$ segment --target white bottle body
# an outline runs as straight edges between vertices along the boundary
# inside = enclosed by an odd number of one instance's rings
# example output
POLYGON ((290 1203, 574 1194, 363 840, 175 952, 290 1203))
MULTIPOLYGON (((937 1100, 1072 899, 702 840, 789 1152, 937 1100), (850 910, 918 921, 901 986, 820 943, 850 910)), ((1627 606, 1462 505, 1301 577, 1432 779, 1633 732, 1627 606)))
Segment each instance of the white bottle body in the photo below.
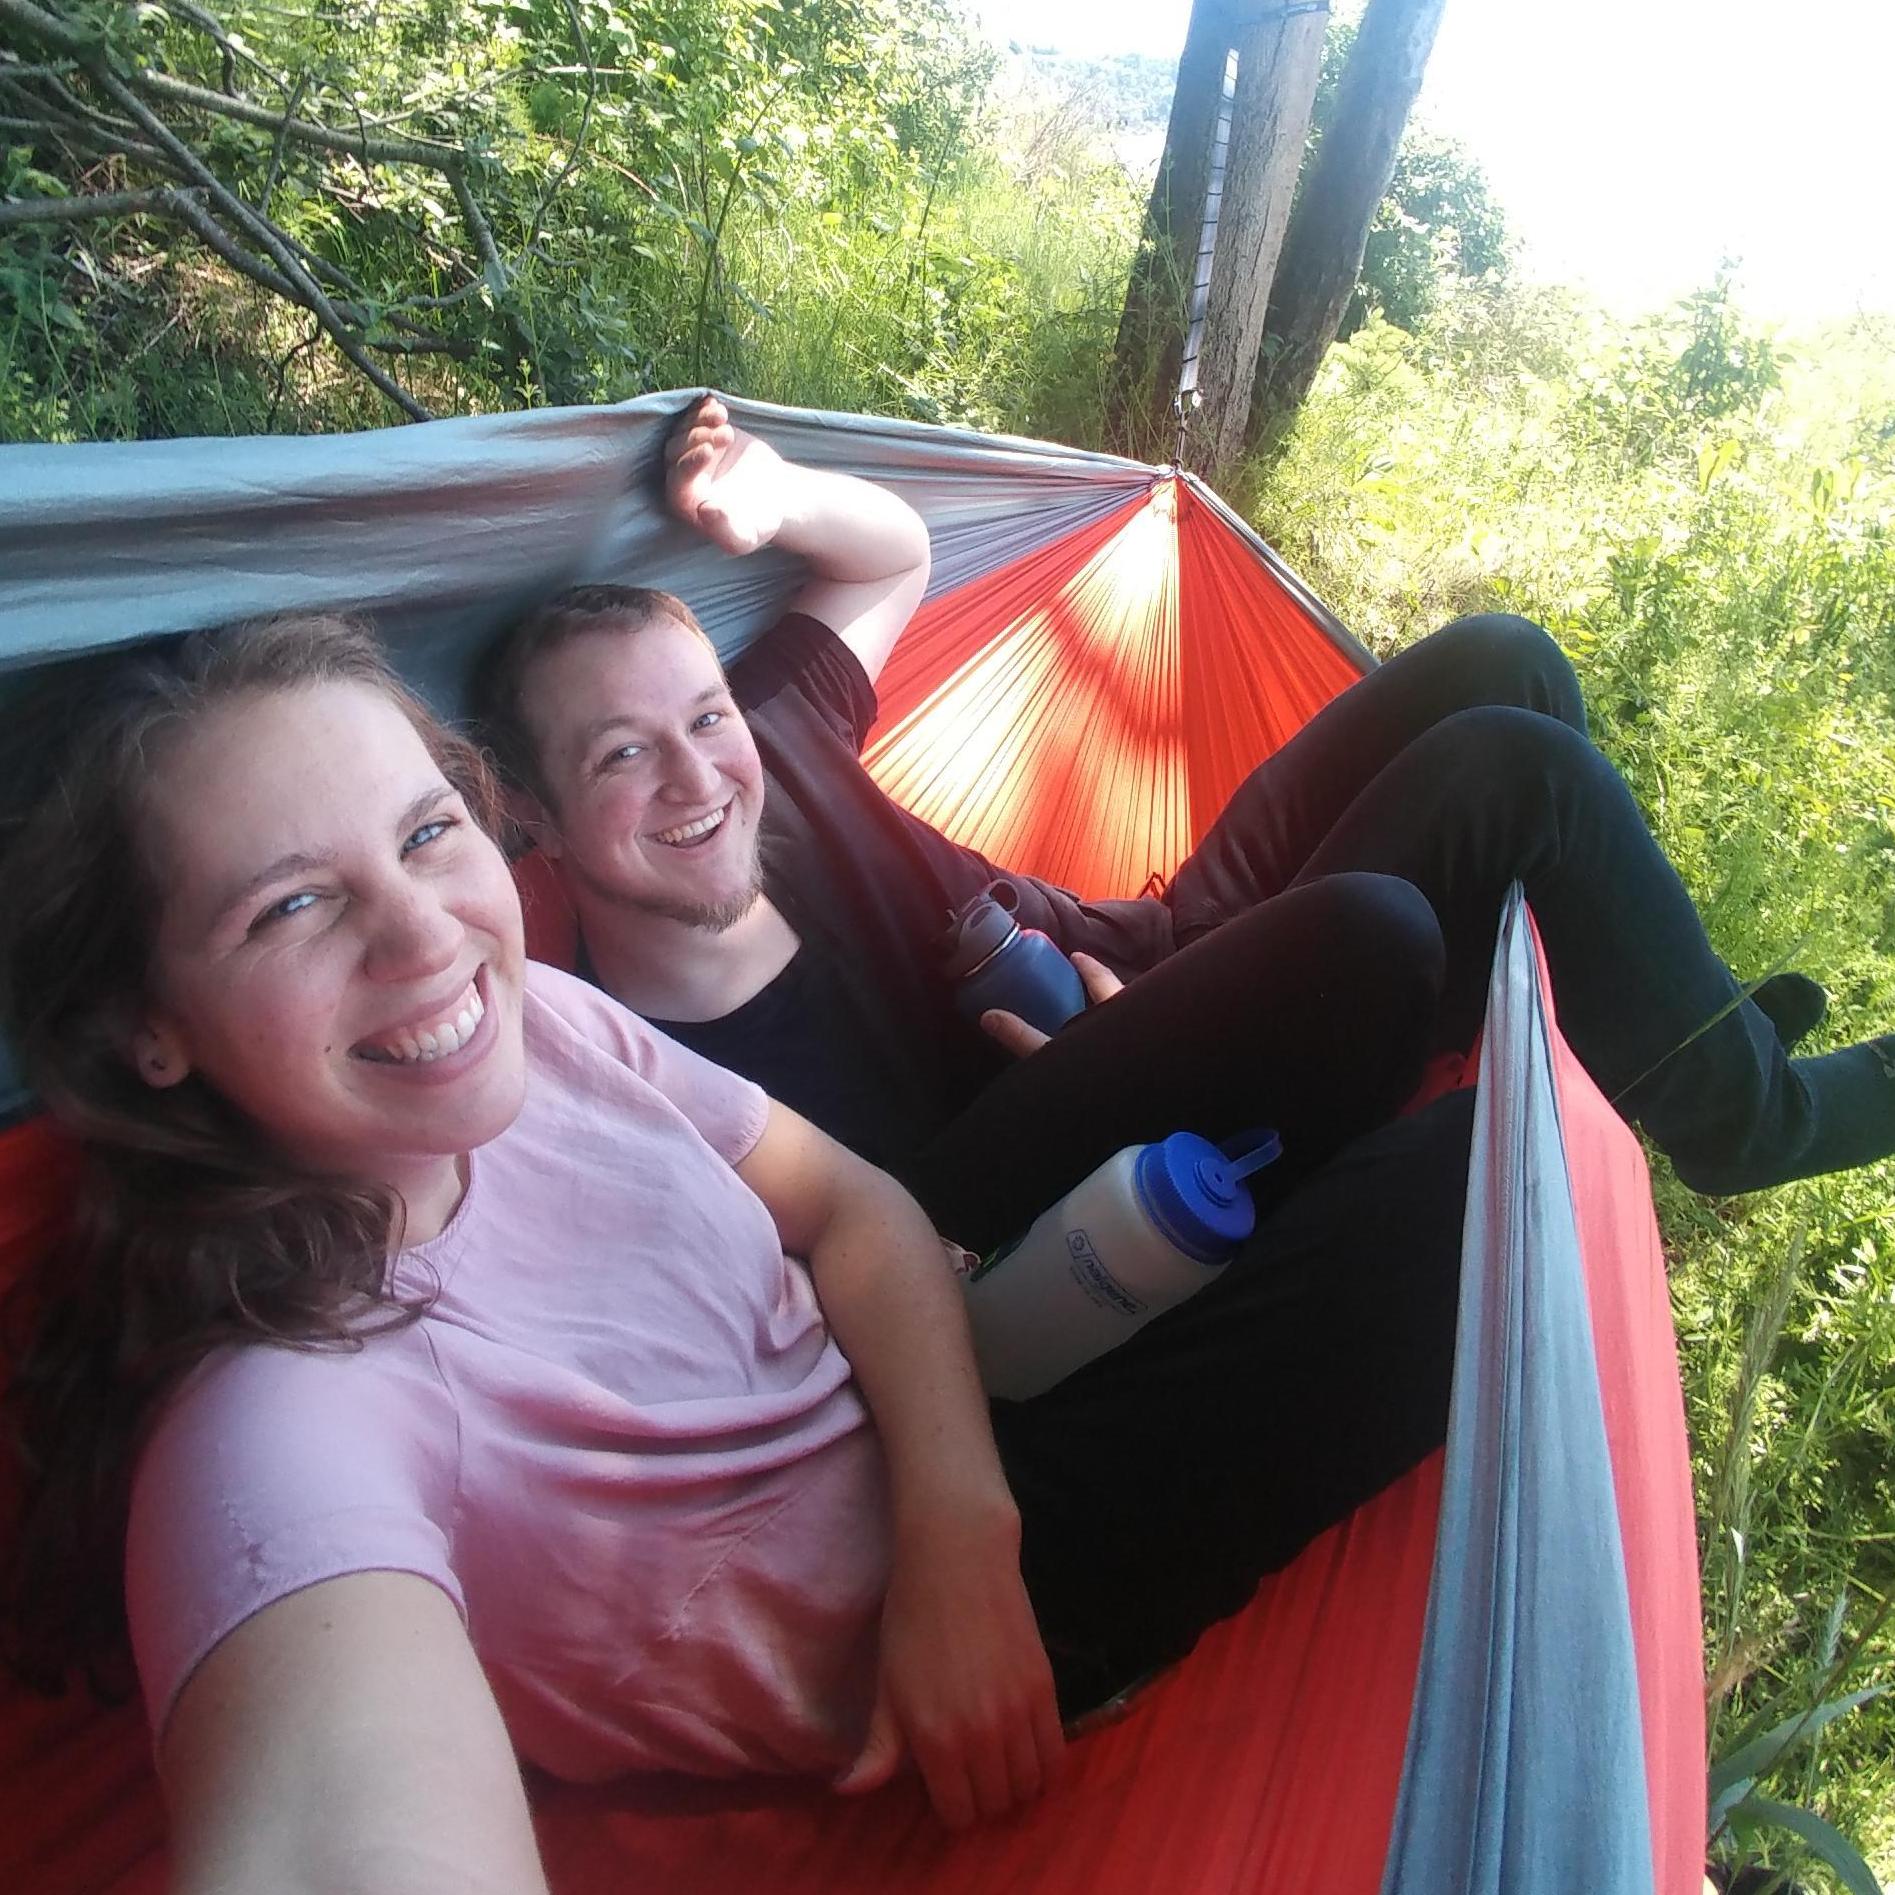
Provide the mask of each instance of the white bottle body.
POLYGON ((990 1395, 1020 1400, 1041 1393, 1084 1364, 1124 1342, 1153 1317, 1215 1280, 1229 1260, 1206 1263, 1180 1250, 1156 1227, 1141 1201, 1134 1176, 1142 1145, 1121 1150, 1036 1220, 1016 1245, 963 1284, 983 1386, 990 1395))

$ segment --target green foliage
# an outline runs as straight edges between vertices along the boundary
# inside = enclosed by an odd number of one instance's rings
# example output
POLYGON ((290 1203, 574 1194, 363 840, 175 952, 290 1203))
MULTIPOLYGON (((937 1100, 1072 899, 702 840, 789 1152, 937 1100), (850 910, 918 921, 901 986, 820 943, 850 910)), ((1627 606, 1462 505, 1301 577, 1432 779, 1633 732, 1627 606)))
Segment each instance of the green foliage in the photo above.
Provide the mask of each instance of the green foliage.
MULTIPOLYGON (((1743 1742, 1709 1771, 1709 1821, 1713 1847, 1721 1854, 1732 1854, 1732 1841, 1740 1845, 1766 1831, 1783 1831, 1801 1840, 1852 1895, 1884 1895, 1880 1883, 1859 1851, 1832 1825, 1810 1809, 1764 1796, 1758 1789, 1759 1778, 1777 1770, 1798 1750, 1814 1741, 1826 1726, 1882 1694, 1870 1689, 1827 1700, 1792 1715, 1766 1733, 1743 1742)), ((1840 1616, 1832 1613, 1832 1630, 1840 1616)))
MULTIPOLYGON (((399 347, 415 314, 449 342, 445 353, 388 355, 403 385, 437 412, 493 410, 543 400, 592 402, 701 381, 770 398, 1092 438, 1137 206, 1135 186, 1066 115, 1021 105, 1000 116, 985 99, 994 61, 945 0, 661 0, 627 11, 598 0, 339 0, 315 14, 241 4, 225 20, 260 66, 289 77, 301 117, 462 148, 499 260, 474 257, 448 180, 428 168, 364 163, 220 119, 200 126, 222 177, 314 256, 362 285, 374 346, 399 347)), ((0 230, 0 438, 123 438, 369 426, 389 418, 385 404, 337 359, 307 314, 268 295, 164 223, 126 220, 0 230)), ((115 189, 127 181, 50 144, 11 153, 4 188, 20 196, 115 189)), ((209 87, 219 84, 218 49, 154 9, 135 58, 209 87)))
MULTIPOLYGON (((1600 741, 1631 780, 1726 960, 1748 979, 1795 964, 1830 987, 1832 1045, 1887 1029, 1895 1016, 1895 539, 1895 354, 1887 327, 1861 319, 1787 345, 1746 325, 1722 281, 1652 322, 1618 326, 1559 293, 1449 283, 1415 335, 1376 318, 1331 355, 1280 464, 1252 473, 1259 526, 1362 636, 1387 651, 1468 610, 1514 609, 1550 625, 1580 668, 1600 741)), ((1788 1719, 1806 1741, 1745 1769, 1744 1813, 1719 1841, 1727 1857, 1763 1855, 1811 1888, 1840 1889, 1813 1806, 1890 1880, 1895 1872, 1895 1712, 1885 1694, 1832 1723, 1815 1707, 1895 1680, 1895 1164, 1721 1204, 1688 1194, 1656 1165, 1696 1464, 1714 1756, 1724 1757, 1788 1719)))
MULTIPOLYGON (((988 266, 1007 276, 1008 258, 969 259, 935 217, 955 198, 993 62, 944 0, 658 0, 628 12, 600 0, 343 0, 314 14, 241 4, 225 17, 249 58, 286 81, 285 95, 260 101, 348 132, 434 141, 459 158, 498 255, 481 256, 448 178, 426 167, 358 160, 208 113, 190 125, 201 153, 234 194, 269 211, 288 239, 359 286, 372 350, 385 350, 408 389, 437 412, 607 398, 700 380, 753 389, 785 353, 811 371, 809 335, 782 351, 772 335, 782 299, 826 294, 821 391, 882 402, 962 332, 1001 320, 977 286, 988 266), (885 355, 865 360, 850 320, 862 308, 888 320, 885 355), (443 343, 413 354, 414 315, 443 343)), ((37 434, 52 414, 79 437, 361 424, 386 414, 314 345, 310 317, 270 299, 162 223, 28 225, 0 233, 0 327, 10 397, 0 421, 37 434)), ((51 133, 24 150, 10 188, 32 196, 120 187, 122 161, 101 167, 51 133), (48 184, 19 185, 29 163, 48 184)), ((153 8, 126 60, 217 88, 221 55, 206 36, 153 8)))
POLYGON ((1492 196, 1483 171, 1461 144, 1412 123, 1397 156, 1389 190, 1369 231, 1357 290, 1340 331, 1346 339, 1373 311, 1408 331, 1420 328, 1434 309, 1441 283, 1452 278, 1504 278, 1510 263, 1510 240, 1504 213, 1492 196))
MULTIPOLYGON (((1638 469, 1668 456, 1678 468, 1705 451, 1724 457, 1714 469, 1721 473, 1742 450, 1741 432, 1707 444, 1700 432, 1704 424, 1762 415, 1765 397, 1780 385, 1784 360, 1772 336, 1746 328, 1734 304, 1731 269, 1727 264, 1711 286, 1693 294, 1670 311, 1637 324, 1580 371, 1582 396, 1569 419, 1578 444, 1638 469)), ((1706 486, 1714 471, 1708 462, 1700 471, 1706 486)))

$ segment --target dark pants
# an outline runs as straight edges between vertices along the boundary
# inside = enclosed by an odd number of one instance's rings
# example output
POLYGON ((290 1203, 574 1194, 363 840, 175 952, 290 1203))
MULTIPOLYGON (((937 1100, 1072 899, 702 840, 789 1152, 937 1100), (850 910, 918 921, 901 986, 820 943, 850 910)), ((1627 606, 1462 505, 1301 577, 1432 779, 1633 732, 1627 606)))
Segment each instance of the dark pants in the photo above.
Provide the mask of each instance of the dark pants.
POLYGON ((1333 703, 1249 778, 1167 891, 1179 951, 996 1081, 906 1172, 941 1229, 980 1250, 1012 1234, 1119 1147, 1187 1127, 1218 1137, 1261 1123, 1282 1131, 1286 1156, 1259 1182, 1259 1230, 1220 1282, 1041 1398, 994 1407, 997 1436, 1026 1521, 1024 1566, 1068 1710, 1082 1708, 1184 1649, 1276 1567, 1438 1444, 1446 1421, 1471 1105, 1466 1093, 1390 1125, 1432 1050, 1465 1048, 1478 1027, 1504 891, 1521 879, 1541 926, 1565 1033, 1604 1091, 1699 1177, 1745 1177, 1806 1139, 1807 1098, 1761 1012, 1742 1000, 1620 778, 1588 741, 1578 683, 1551 639, 1525 621, 1498 616, 1463 621, 1393 659, 1333 703))
POLYGON ((1563 1030, 1575 1053, 1624 1117, 1641 1125, 1697 1189, 1741 1191, 1876 1155, 1883 1135, 1849 1090, 1826 1103, 1808 1083, 1821 1067, 1787 1059, 1774 1029, 1710 947, 1695 909, 1613 766, 1588 742, 1578 682, 1552 639, 1523 619, 1494 615, 1461 621, 1402 653, 1334 701, 1246 780, 1167 891, 1177 946, 1192 953, 1240 918, 1255 931, 1248 961, 1185 976, 1167 961, 994 1085, 903 1172, 943 1228, 979 1249, 998 1241, 1124 1143, 1190 1124, 1217 1134, 1234 1124, 1158 1123, 1159 1109, 1220 1116, 1222 1078, 1241 1064, 1251 1106, 1232 1109, 1247 1124, 1278 1115, 1289 1181, 1382 1117, 1403 1062, 1469 1045, 1480 1023, 1501 903, 1512 881, 1523 882, 1544 941, 1563 1030), (1438 949, 1388 886, 1398 881, 1419 892, 1439 929, 1438 949), (1419 1044, 1403 1011, 1430 980, 1440 989, 1419 1044), (1329 945, 1349 915, 1377 934, 1350 952, 1329 945), (1119 1011, 1160 974, 1171 977, 1140 1014, 1119 1011), (1327 906, 1318 891, 1347 876, 1357 887, 1327 906))
POLYGON ((1414 1466, 1445 1439, 1474 1093, 1464 1090, 1356 1140, 1267 1214, 1259 1236, 1208 1289, 1155 1319, 1123 1345, 1029 1402, 992 1404, 995 1436, 1023 1521, 1022 1567, 1067 1717, 1097 1706, 1150 1671, 1186 1654, 1205 1627, 1243 1608, 1263 1574, 1287 1564, 1314 1538, 1414 1466))
POLYGON ((1167 891, 1180 944, 1290 890, 1348 870, 1400 877, 1423 893, 1441 924, 1446 960, 1436 1035, 1441 1048, 1463 1048, 1479 1026, 1500 905, 1511 882, 1523 883, 1543 939, 1563 1034, 1602 1092, 1665 1151, 1684 1180, 1703 1190, 1744 1191, 1864 1158, 1855 1129, 1835 1122, 1856 1105, 1855 1093, 1839 1091, 1829 1115, 1808 1080, 1822 1069, 1787 1058, 1769 1018, 1747 998, 1709 943, 1694 905, 1615 768, 1589 741, 1577 679, 1550 637, 1524 620, 1495 615, 1463 621, 1407 650, 1335 701, 1245 782, 1167 891))

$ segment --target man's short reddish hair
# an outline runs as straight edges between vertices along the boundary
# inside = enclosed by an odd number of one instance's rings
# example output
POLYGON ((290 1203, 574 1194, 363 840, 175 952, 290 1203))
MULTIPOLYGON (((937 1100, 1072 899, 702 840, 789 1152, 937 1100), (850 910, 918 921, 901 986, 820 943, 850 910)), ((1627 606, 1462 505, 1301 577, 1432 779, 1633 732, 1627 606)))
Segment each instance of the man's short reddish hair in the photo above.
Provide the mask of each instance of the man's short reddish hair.
POLYGON ((529 673, 540 660, 579 635, 607 632, 635 635, 662 618, 676 621, 692 632, 716 655, 715 645, 688 606, 674 594, 656 589, 604 584, 572 586, 543 603, 506 633, 488 653, 477 683, 477 711, 484 735, 508 781, 549 803, 537 741, 524 715, 524 690, 529 673))

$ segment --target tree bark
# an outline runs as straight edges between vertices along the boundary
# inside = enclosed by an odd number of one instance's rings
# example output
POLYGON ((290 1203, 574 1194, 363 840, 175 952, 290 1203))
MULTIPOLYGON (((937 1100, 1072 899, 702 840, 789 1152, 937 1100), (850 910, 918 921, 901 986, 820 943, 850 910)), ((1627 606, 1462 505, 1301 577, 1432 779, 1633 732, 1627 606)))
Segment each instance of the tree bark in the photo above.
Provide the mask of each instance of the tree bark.
POLYGON ((1199 369, 1200 413, 1188 439, 1188 459, 1196 469, 1215 482, 1244 452, 1252 390, 1271 290, 1307 138, 1328 15, 1327 4, 1291 0, 1291 4, 1267 6, 1239 24, 1235 45, 1239 60, 1230 145, 1199 369))
POLYGON ((1401 140, 1433 46, 1446 0, 1369 0, 1340 81, 1335 106, 1284 244, 1268 312, 1265 348, 1257 372, 1248 437, 1252 449, 1279 441, 1309 393, 1322 359, 1334 340, 1356 284, 1373 218, 1389 187, 1401 140))
POLYGON ((1176 424, 1172 414, 1227 57, 1233 38, 1229 0, 1195 0, 1180 62, 1165 142, 1133 264, 1120 323, 1107 397, 1107 435, 1115 449, 1145 460, 1169 458, 1175 444, 1176 424))

